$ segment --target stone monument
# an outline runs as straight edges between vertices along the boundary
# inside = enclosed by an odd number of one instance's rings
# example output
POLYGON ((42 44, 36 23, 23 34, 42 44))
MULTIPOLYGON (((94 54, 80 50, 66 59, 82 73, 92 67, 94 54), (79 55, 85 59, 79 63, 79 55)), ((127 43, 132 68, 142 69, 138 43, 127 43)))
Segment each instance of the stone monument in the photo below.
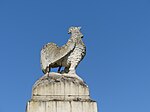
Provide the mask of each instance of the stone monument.
POLYGON ((86 48, 82 40, 83 36, 83 35, 80 31, 81 27, 70 27, 68 33, 72 35, 71 36, 67 43, 61 47, 60 47, 53 43, 49 43, 44 46, 41 51, 41 67, 44 74, 39 80, 37 80, 33 86, 32 91, 32 96, 31 100, 27 103, 26 112, 97 112, 97 103, 90 98, 89 89, 88 87, 82 79, 76 73, 76 68, 80 62, 84 57, 86 53, 86 48), (51 68, 55 68, 58 67, 58 72, 50 72, 51 68), (64 70, 61 70, 61 67, 64 67, 64 70))

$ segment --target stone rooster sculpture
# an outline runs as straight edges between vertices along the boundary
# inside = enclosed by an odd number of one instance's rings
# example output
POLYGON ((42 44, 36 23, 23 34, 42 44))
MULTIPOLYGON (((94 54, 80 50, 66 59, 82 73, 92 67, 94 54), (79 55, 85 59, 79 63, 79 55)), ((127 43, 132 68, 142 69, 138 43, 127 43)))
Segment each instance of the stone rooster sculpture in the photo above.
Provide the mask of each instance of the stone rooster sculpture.
POLYGON ((58 72, 61 73, 59 72, 63 73, 76 74, 76 72, 75 70, 78 65, 80 62, 84 57, 86 53, 86 47, 82 41, 83 35, 80 31, 81 27, 70 27, 68 33, 72 35, 71 36, 67 43, 61 47, 58 46, 54 43, 49 43, 44 46, 41 51, 41 67, 44 74, 49 73, 52 67, 53 68, 59 67, 58 72), (60 71, 62 66, 63 68, 64 66, 64 70, 62 71, 60 71))

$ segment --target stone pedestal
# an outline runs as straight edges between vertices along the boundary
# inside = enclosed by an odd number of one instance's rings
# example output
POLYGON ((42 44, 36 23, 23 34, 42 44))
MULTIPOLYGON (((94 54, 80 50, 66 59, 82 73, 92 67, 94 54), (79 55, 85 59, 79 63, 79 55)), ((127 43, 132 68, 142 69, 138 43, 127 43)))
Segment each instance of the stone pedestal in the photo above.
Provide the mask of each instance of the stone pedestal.
POLYGON ((32 89, 32 97, 30 101, 27 104, 26 112, 97 112, 97 103, 94 101, 90 99, 88 86, 81 80, 77 78, 73 77, 70 76, 72 75, 62 75, 58 73, 52 73, 45 75, 41 78, 38 80, 37 80, 32 89))

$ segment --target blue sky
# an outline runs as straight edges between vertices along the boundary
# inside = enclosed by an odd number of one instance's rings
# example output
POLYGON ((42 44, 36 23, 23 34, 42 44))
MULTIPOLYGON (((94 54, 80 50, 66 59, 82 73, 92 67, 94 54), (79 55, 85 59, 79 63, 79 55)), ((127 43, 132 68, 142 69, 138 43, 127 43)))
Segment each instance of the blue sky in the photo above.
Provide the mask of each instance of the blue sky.
POLYGON ((1 90, 0 93, 0 112, 25 112, 26 102, 30 99, 32 86, 36 80, 42 76, 43 74, 40 68, 40 51, 43 45, 49 42, 54 42, 61 46, 68 40, 69 36, 67 33, 69 27, 73 25, 76 26, 82 26, 82 31, 84 35, 84 41, 87 47, 87 54, 86 56, 77 69, 77 73, 84 79, 89 86, 92 98, 98 102, 98 107, 100 112, 150 112, 150 35, 150 1, 146 0, 71 0, 29 0, 0 0, 0 63, 0 74, 1 72, 0 85, 1 90))

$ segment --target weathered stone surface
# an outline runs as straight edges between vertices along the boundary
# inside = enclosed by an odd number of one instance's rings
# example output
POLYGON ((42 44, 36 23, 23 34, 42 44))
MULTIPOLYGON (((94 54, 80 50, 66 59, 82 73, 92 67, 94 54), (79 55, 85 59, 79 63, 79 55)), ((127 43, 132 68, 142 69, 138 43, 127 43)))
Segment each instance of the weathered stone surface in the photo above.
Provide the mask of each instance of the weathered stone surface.
POLYGON ((97 112, 97 103, 94 101, 90 99, 89 89, 87 85, 85 83, 76 73, 76 69, 78 65, 82 60, 86 54, 86 47, 83 41, 82 42, 83 35, 80 30, 82 28, 78 27, 70 27, 68 33, 72 35, 71 36, 67 43, 61 47, 58 46, 54 43, 49 43, 45 45, 44 46, 41 51, 41 66, 42 70, 45 75, 43 76, 38 80, 37 80, 32 89, 32 97, 30 101, 27 104, 26 112, 97 112), (51 68, 57 68, 55 67, 59 67, 58 71, 59 73, 50 72, 51 68), (64 67, 64 70, 61 71, 61 67, 64 67))
POLYGON ((76 77, 69 75, 62 75, 58 73, 54 73, 52 72, 50 73, 45 75, 38 80, 37 80, 32 89, 32 97, 30 101, 27 104, 26 112, 97 112, 97 103, 94 101, 90 99, 90 96, 88 86, 81 80, 77 77, 76 77))
POLYGON ((49 73, 51 68, 61 67, 65 67, 65 70, 64 68, 63 72, 68 73, 68 72, 74 74, 76 73, 75 69, 76 69, 78 65, 84 57, 86 53, 86 45, 85 47, 83 40, 82 42, 83 35, 80 30, 82 28, 80 27, 71 27, 70 26, 68 34, 69 32, 71 35, 71 36, 67 43, 64 45, 60 47, 56 45, 57 44, 51 42, 45 45, 44 46, 41 51, 41 67, 44 74, 49 73))
POLYGON ((29 103, 28 101, 27 107, 27 111, 25 112, 97 112, 97 106, 96 102, 92 101, 31 101, 29 103))
POLYGON ((58 73, 50 73, 47 75, 45 75, 36 82, 33 87, 32 92, 32 99, 35 100, 80 100, 88 100, 90 99, 89 95, 89 91, 88 87, 83 81, 78 79, 78 78, 71 77, 64 75, 62 75, 58 73))

